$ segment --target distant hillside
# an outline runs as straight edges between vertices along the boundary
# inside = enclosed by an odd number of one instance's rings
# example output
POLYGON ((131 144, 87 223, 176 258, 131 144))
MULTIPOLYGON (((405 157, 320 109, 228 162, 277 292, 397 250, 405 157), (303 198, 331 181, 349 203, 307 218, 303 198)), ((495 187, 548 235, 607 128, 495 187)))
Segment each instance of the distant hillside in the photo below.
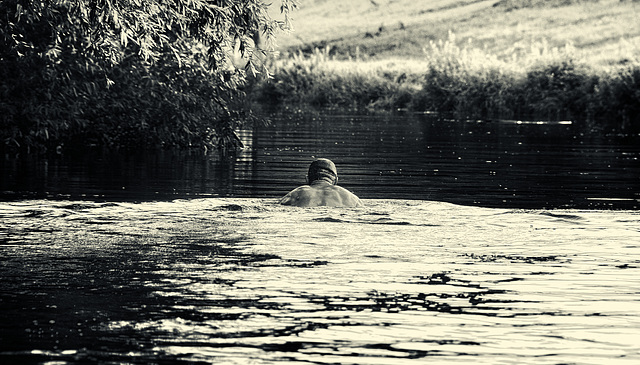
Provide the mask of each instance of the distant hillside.
POLYGON ((547 41, 550 47, 561 47, 571 42, 587 61, 594 64, 612 65, 638 61, 640 48, 640 1, 634 0, 373 0, 300 0, 299 9, 293 13, 294 31, 290 34, 281 35, 278 40, 281 51, 292 52, 299 50, 308 51, 318 48, 331 47, 330 53, 339 57, 384 58, 419 58, 423 56, 423 48, 433 40, 447 39, 450 31, 454 33, 458 42, 481 48, 505 58, 529 48, 533 42, 547 41))

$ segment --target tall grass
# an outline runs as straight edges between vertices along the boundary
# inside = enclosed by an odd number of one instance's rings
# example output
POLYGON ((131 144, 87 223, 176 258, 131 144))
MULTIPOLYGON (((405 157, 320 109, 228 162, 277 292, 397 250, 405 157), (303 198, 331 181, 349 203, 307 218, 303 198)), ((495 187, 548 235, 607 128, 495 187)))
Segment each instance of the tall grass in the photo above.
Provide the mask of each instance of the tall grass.
POLYGON ((584 98, 588 98, 594 91, 595 82, 598 78, 593 70, 576 62, 575 49, 569 45, 562 48, 550 48, 545 41, 532 43, 528 52, 513 52, 508 59, 500 59, 482 50, 464 45, 459 46, 452 32, 446 41, 432 42, 425 51, 428 67, 422 88, 418 94, 420 102, 414 103, 414 107, 452 113, 461 118, 476 117, 514 118, 527 116, 546 119, 579 118, 575 111, 583 111, 584 98))
POLYGON ((363 108, 379 110, 395 110, 428 111, 451 114, 459 118, 512 118, 558 120, 568 119, 593 127, 640 131, 640 59, 631 59, 624 65, 611 68, 589 66, 582 62, 580 52, 569 44, 559 48, 551 47, 544 41, 532 42, 527 50, 514 49, 509 56, 500 58, 474 46, 472 41, 458 42, 454 33, 450 33, 448 39, 430 43, 424 50, 424 58, 419 60, 392 60, 363 62, 359 59, 337 60, 331 57, 329 49, 317 50, 311 55, 298 54, 273 61, 271 79, 257 82, 250 91, 255 99, 272 104, 305 104, 322 107, 363 108))
POLYGON ((278 60, 273 63, 271 78, 254 86, 253 94, 260 101, 272 103, 286 103, 291 104, 298 103, 324 107, 394 109, 405 107, 418 86, 398 81, 402 74, 397 66, 385 68, 371 63, 364 63, 352 60, 342 61, 334 60, 329 54, 329 49, 316 49, 313 54, 309 56, 298 53, 286 59, 278 60))
POLYGON ((638 106, 640 102, 640 63, 637 58, 627 65, 614 68, 593 67, 583 62, 579 51, 569 44, 561 48, 550 47, 545 41, 532 42, 528 51, 513 52, 507 59, 500 59, 479 49, 459 45, 451 33, 447 41, 432 42, 425 50, 428 67, 422 88, 416 96, 413 107, 451 113, 460 118, 474 117, 489 118, 530 118, 550 120, 567 119, 594 126, 606 124, 610 128, 628 129, 634 124, 636 130, 640 129, 638 106))

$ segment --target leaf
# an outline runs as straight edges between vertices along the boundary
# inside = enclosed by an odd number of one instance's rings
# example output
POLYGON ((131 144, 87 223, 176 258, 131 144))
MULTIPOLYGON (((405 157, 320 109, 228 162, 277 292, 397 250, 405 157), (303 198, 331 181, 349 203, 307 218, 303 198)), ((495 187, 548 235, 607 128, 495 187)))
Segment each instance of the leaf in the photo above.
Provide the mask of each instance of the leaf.
POLYGON ((121 29, 120 36, 120 42, 124 48, 125 47, 126 47, 128 43, 128 38, 125 30, 123 29, 121 29))

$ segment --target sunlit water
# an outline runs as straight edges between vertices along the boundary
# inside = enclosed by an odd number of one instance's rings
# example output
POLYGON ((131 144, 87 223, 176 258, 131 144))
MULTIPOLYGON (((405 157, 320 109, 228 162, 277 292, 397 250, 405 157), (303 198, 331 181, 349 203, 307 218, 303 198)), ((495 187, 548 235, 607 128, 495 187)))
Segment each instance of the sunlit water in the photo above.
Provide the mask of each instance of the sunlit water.
POLYGON ((206 198, 143 203, 31 200, 0 203, 0 315, 0 363, 154 363, 295 364, 419 364, 424 362, 474 364, 640 364, 640 211, 560 210, 529 210, 470 207, 441 202, 365 199, 365 209, 316 208, 307 209, 278 206, 272 198, 206 198))

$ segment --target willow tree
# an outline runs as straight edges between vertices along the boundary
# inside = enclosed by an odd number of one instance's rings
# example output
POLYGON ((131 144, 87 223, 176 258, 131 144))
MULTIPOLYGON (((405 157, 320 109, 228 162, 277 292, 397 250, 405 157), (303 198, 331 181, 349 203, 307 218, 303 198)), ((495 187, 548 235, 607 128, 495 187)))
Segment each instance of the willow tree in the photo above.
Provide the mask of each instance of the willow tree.
POLYGON ((0 136, 4 147, 34 146, 48 148, 66 145, 132 146, 231 147, 237 142, 232 131, 244 120, 241 87, 248 74, 259 72, 255 57, 264 52, 277 31, 288 27, 288 13, 295 5, 295 0, 281 0, 279 19, 272 19, 270 5, 260 0, 1 0, 0 5, 0 136))

